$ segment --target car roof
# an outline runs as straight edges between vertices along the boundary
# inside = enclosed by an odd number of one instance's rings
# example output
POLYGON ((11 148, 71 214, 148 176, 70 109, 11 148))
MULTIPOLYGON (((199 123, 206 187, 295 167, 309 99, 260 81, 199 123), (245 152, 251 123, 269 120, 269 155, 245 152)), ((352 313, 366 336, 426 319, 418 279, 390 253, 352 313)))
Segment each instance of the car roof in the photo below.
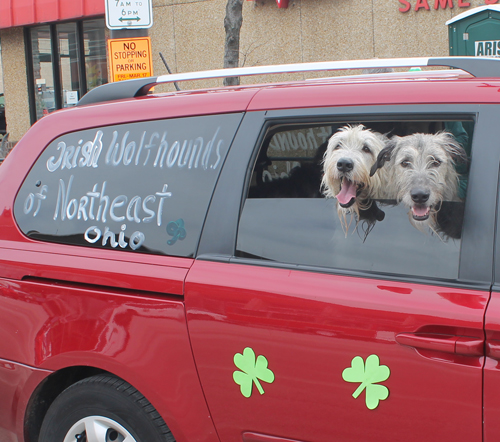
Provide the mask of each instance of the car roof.
POLYGON ((246 110, 269 110, 320 107, 351 106, 393 105, 416 104, 491 103, 500 103, 500 78, 483 81, 473 77, 447 76, 418 76, 411 78, 400 76, 372 79, 341 81, 316 81, 308 83, 296 83, 292 85, 279 85, 263 88, 252 100, 246 110))

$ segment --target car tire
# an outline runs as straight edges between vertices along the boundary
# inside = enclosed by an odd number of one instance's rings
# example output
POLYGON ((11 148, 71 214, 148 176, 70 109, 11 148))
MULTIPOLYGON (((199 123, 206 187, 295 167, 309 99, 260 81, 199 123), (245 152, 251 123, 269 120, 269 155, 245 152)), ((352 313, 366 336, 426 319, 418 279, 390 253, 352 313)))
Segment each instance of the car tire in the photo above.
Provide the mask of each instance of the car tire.
POLYGON ((176 442, 169 429, 159 414, 145 397, 128 383, 118 378, 107 375, 98 375, 81 380, 64 390, 54 401, 49 408, 42 424, 38 442, 172 442, 176 442))

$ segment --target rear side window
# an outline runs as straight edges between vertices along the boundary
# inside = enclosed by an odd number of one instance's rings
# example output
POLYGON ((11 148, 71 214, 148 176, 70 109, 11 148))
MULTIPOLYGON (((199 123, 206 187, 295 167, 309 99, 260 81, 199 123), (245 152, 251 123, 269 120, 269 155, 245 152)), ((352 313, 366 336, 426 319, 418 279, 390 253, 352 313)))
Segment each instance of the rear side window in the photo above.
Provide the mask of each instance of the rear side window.
POLYGON ((434 120, 430 121, 379 121, 325 122, 305 125, 287 124, 270 127, 257 156, 239 225, 236 255, 243 257, 292 264, 356 271, 450 279, 457 279, 473 127, 473 121, 434 120))
POLYGON ((228 114, 163 120, 97 128, 66 134, 50 143, 39 158, 25 180, 15 201, 14 214, 20 229, 30 238, 54 242, 127 251, 190 257, 194 256, 210 199, 224 160, 241 119, 242 114, 228 114))

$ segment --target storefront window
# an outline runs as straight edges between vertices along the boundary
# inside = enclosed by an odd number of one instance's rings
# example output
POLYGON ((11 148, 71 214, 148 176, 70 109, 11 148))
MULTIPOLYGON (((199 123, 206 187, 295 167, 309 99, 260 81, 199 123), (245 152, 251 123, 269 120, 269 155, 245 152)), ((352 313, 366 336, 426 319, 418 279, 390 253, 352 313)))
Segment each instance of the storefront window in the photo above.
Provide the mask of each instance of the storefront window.
POLYGON ((31 29, 31 43, 33 58, 33 72, 35 84, 35 99, 36 119, 38 120, 52 111, 56 108, 54 90, 53 56, 52 51, 49 26, 43 26, 31 29))
POLYGON ((58 47, 59 63, 62 96, 61 97, 62 107, 70 107, 76 105, 79 98, 80 86, 80 59, 78 49, 78 36, 76 23, 68 23, 64 24, 58 24, 56 27, 58 47))
POLYGON ((90 90, 98 86, 108 82, 107 75, 107 69, 106 46, 104 28, 102 20, 91 20, 83 22, 84 47, 85 55, 85 70, 87 86, 87 90, 90 90))
POLYGON ((28 29, 30 50, 32 62, 31 69, 32 73, 31 83, 33 87, 30 91, 31 114, 32 122, 36 121, 54 110, 76 105, 79 99, 89 90, 95 87, 108 82, 104 20, 100 19, 89 20, 40 26, 28 29))

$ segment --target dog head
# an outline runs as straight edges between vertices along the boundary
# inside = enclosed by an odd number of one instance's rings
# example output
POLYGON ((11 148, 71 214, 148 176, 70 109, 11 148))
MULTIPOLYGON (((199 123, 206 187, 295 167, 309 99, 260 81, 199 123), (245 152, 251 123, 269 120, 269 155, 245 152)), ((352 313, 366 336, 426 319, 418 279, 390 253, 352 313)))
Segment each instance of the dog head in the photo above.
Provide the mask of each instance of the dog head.
POLYGON ((362 125, 346 126, 338 130, 329 140, 323 163, 323 174, 322 187, 326 196, 336 198, 340 208, 353 211, 359 214, 360 204, 375 197, 381 185, 380 177, 370 177, 370 170, 378 155, 385 146, 387 140, 383 135, 367 129, 362 125))
POLYGON ((410 209, 409 214, 411 222, 418 228, 430 218, 428 225, 432 229, 432 222, 443 201, 458 201, 458 174, 455 168, 457 163, 466 161, 466 152, 456 141, 452 134, 447 132, 440 132, 436 134, 428 134, 418 133, 403 137, 393 137, 388 144, 379 154, 376 161, 371 171, 372 176, 380 169, 387 169, 389 175, 387 184, 397 199, 410 209))

